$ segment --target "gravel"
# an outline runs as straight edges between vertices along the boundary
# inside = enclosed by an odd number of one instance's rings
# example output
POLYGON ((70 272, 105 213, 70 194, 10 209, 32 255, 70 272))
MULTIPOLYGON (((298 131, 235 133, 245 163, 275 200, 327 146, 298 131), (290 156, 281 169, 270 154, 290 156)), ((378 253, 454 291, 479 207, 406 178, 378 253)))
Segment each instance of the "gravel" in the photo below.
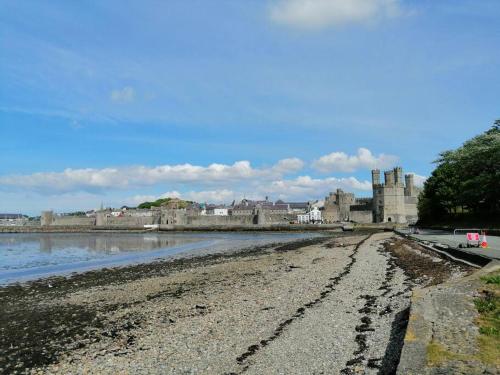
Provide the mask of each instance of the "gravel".
POLYGON ((64 294, 57 291, 71 281, 55 283, 51 290, 36 286, 36 296, 27 286, 4 296, 24 296, 18 300, 5 298, 10 316, 19 311, 21 321, 33 331, 59 332, 49 344, 43 341, 44 351, 28 340, 15 343, 27 350, 50 354, 46 361, 24 363, 19 350, 10 348, 7 334, 1 343, 9 357, 0 358, 0 366, 12 373, 89 374, 133 373, 138 374, 264 374, 340 374, 393 374, 397 365, 408 318, 409 296, 416 281, 422 279, 422 273, 408 274, 401 259, 405 257, 393 251, 400 240, 391 233, 377 233, 370 235, 352 235, 339 238, 323 238, 291 246, 265 247, 242 253, 185 262, 176 268, 171 264, 153 266, 151 271, 145 266, 114 272, 94 273, 92 281, 77 279, 84 287, 66 288, 64 294), (28 302, 38 318, 48 311, 43 323, 23 316, 22 309, 28 302), (127 278, 118 277, 117 272, 126 272, 127 278), (59 311, 67 312, 62 322, 59 311), (108 282, 102 275, 110 275, 108 282))

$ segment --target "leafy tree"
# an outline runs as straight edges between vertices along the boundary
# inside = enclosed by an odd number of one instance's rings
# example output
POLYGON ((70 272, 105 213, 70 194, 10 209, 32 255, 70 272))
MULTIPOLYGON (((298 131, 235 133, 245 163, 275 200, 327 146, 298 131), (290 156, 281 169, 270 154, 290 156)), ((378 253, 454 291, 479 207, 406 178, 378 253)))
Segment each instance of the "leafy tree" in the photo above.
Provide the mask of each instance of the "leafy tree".
MULTIPOLYGON (((152 207, 160 207, 177 198, 172 198, 168 197, 166 198, 161 198, 153 202, 149 202, 149 201, 139 204, 138 207, 140 209, 149 209, 152 207)), ((178 207, 181 208, 186 208, 189 204, 194 203, 190 201, 178 200, 178 207)))
POLYGON ((426 182, 419 201, 419 215, 423 221, 430 222, 466 213, 471 214, 482 214, 493 215, 500 214, 500 120, 497 120, 491 128, 484 133, 466 141, 459 149, 442 152, 436 162, 437 166, 430 177, 426 182))

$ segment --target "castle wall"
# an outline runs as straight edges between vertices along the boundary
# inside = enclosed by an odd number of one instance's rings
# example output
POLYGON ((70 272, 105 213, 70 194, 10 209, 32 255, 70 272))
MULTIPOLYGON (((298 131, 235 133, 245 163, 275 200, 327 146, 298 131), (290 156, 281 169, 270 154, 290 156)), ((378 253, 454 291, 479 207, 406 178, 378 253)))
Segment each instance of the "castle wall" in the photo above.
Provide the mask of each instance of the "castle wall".
POLYGON ((53 216, 53 218, 52 223, 51 223, 47 225, 62 226, 94 226, 95 224, 95 218, 84 217, 80 216, 53 216))
POLYGON ((383 211, 380 217, 384 222, 406 223, 405 211, 404 194, 404 188, 394 185, 390 187, 384 186, 381 191, 383 195, 383 211))
POLYGON ((331 192, 329 196, 325 198, 325 203, 322 215, 323 222, 330 223, 350 220, 350 216, 351 206, 355 204, 355 197, 353 193, 346 193, 341 190, 343 189, 337 189, 336 193, 331 192))
MULTIPOLYGON (((223 216, 211 215, 205 215, 201 216, 187 216, 185 225, 201 226, 220 225, 247 225, 254 224, 254 215, 223 216)), ((163 222, 162 222, 162 224, 168 224, 163 222)))
POLYGON ((290 214, 264 214, 264 223, 267 224, 287 224, 291 222, 296 222, 297 220, 297 214, 292 213, 290 214))
POLYGON ((145 225, 159 224, 159 220, 152 216, 147 217, 145 216, 140 217, 128 216, 116 217, 112 216, 108 216, 104 218, 104 223, 100 225, 109 226, 113 226, 136 227, 142 227, 145 225))
MULTIPOLYGON (((186 216, 186 219, 184 223, 175 223, 178 224, 198 226, 223 225, 242 225, 265 224, 286 224, 292 221, 297 221, 297 214, 273 214, 262 212, 259 215, 249 215, 227 216, 208 215, 198 216, 186 216)), ((162 224, 169 224, 164 222, 162 220, 162 224)))
POLYGON ((332 223, 340 221, 340 215, 339 208, 337 205, 329 204, 327 205, 325 205, 325 206, 322 213, 323 220, 327 223, 332 223))
POLYGON ((354 210, 350 212, 350 220, 357 223, 372 223, 373 221, 373 214, 371 210, 370 211, 366 210, 362 210, 358 211, 354 210))

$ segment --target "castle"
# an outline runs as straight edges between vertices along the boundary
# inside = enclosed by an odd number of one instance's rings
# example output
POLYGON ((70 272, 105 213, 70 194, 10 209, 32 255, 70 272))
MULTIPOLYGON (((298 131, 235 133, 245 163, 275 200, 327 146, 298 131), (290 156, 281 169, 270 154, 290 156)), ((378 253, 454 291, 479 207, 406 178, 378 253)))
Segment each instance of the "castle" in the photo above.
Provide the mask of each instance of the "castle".
POLYGON ((331 223, 341 221, 350 221, 362 223, 378 223, 391 222, 404 224, 409 223, 415 223, 418 219, 417 205, 418 201, 419 189, 414 186, 414 176, 411 174, 406 174, 403 182, 403 172, 401 167, 397 167, 392 170, 384 171, 384 183, 380 183, 380 170, 376 169, 372 171, 372 180, 373 198, 355 198, 354 193, 347 193, 340 189, 335 192, 330 193, 325 199, 323 214, 323 218, 327 223, 331 223))
POLYGON ((397 167, 384 173, 385 181, 380 183, 380 169, 372 170, 372 180, 373 198, 356 198, 354 194, 338 189, 327 196, 322 207, 320 202, 300 202, 286 203, 280 200, 274 203, 267 199, 263 201, 253 201, 244 199, 239 203, 233 202, 232 206, 221 206, 200 204, 193 202, 186 202, 179 199, 171 199, 160 207, 153 207, 145 209, 123 207, 119 210, 103 209, 84 216, 74 215, 56 215, 51 211, 42 211, 41 226, 74 226, 125 227, 132 228, 148 226, 175 225, 200 227, 214 225, 222 226, 282 225, 299 222, 322 222, 327 224, 350 221, 360 223, 381 223, 414 224, 418 219, 417 206, 420 190, 414 186, 414 175, 406 174, 403 182, 403 172, 401 167, 397 167))

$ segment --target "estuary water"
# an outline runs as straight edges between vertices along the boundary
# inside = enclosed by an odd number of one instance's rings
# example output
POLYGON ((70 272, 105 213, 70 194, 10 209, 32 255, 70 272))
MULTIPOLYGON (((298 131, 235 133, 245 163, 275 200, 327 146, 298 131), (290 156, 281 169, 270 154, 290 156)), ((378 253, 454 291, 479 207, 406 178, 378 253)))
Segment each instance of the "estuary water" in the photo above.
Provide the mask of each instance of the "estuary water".
POLYGON ((235 250, 258 245, 290 241, 318 236, 314 233, 289 233, 257 232, 241 233, 233 232, 159 233, 30 233, 0 234, 0 284, 7 284, 56 275, 65 275, 75 272, 81 272, 94 269, 148 262, 155 260, 183 256, 199 255, 229 250, 235 250))

